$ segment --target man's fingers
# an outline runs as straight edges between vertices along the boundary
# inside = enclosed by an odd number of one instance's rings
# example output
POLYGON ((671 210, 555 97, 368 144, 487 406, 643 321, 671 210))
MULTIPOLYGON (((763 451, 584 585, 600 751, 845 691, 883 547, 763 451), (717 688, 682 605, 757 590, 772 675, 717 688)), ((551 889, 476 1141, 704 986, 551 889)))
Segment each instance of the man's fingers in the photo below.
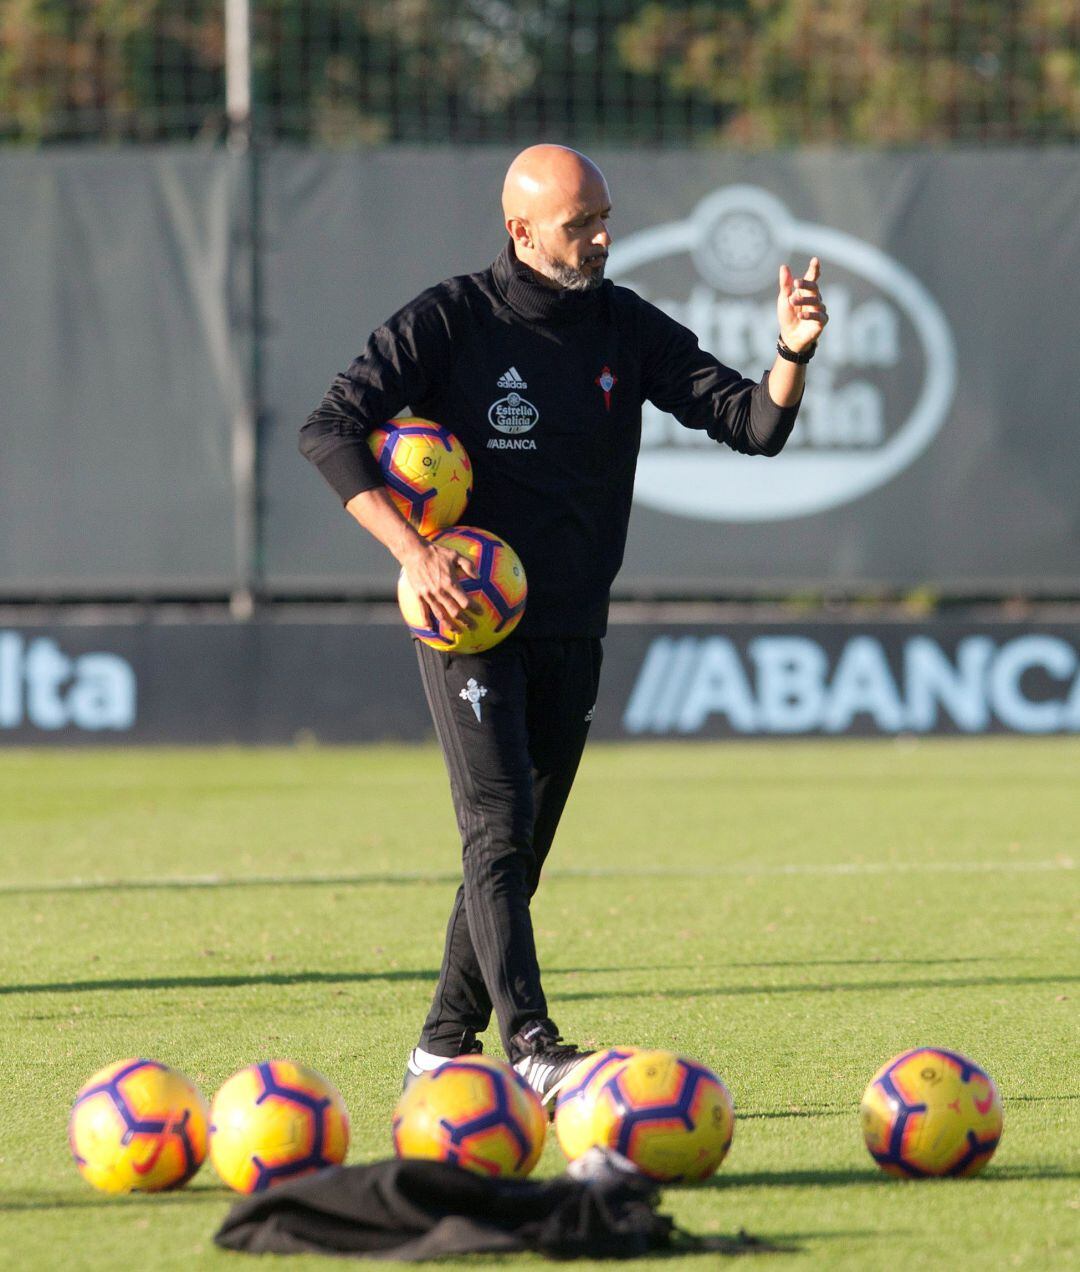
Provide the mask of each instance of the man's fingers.
POLYGON ((440 621, 433 608, 423 598, 418 596, 424 625, 430 631, 438 631, 440 628, 440 621))
POLYGON ((820 260, 816 256, 811 259, 805 275, 806 282, 817 282, 820 276, 820 260))
POLYGON ((422 599, 422 603, 432 616, 432 627, 437 630, 448 629, 456 632, 465 627, 473 627, 474 623, 467 610, 467 597, 465 605, 460 604, 450 592, 444 595, 433 594, 426 599, 422 599))
POLYGON ((440 624, 449 626, 456 630, 472 624, 462 618, 470 603, 470 595, 452 579, 445 578, 441 580, 428 580, 414 585, 414 589, 421 604, 436 626, 440 624))
POLYGON ((449 630, 455 632, 475 626, 475 618, 467 612, 471 601, 471 590, 464 585, 476 576, 476 569, 469 557, 440 545, 428 543, 425 550, 409 561, 405 568, 405 575, 421 604, 425 619, 434 630, 449 630))
POLYGON ((786 264, 781 264, 779 268, 779 286, 781 293, 789 296, 794 284, 792 272, 786 264))
POLYGON ((478 577, 476 567, 473 562, 468 556, 459 553, 455 555, 454 563, 459 572, 467 577, 476 579, 478 577))
POLYGON ((453 583, 436 589, 428 594, 428 602, 450 621, 458 623, 461 615, 468 607, 470 599, 467 593, 453 583))

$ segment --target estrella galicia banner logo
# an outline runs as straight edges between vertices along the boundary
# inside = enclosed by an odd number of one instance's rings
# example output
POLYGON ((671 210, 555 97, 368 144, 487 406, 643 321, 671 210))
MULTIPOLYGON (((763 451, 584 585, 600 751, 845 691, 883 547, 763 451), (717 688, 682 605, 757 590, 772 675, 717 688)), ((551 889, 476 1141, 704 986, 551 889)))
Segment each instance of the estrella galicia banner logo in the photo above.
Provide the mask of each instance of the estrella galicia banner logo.
POLYGON ((750 463, 646 403, 634 499, 647 506, 684 517, 736 522, 775 520, 823 512, 859 497, 890 481, 926 449, 945 421, 954 395, 957 359, 951 330, 938 304, 915 275, 880 249, 843 231, 798 220, 778 198, 756 186, 733 184, 702 199, 686 220, 638 231, 612 246, 608 276, 629 286, 696 332, 703 348, 753 379, 775 358, 777 271, 785 260, 797 274, 814 254, 821 258, 830 322, 810 372, 798 424, 783 453, 765 463, 750 463))

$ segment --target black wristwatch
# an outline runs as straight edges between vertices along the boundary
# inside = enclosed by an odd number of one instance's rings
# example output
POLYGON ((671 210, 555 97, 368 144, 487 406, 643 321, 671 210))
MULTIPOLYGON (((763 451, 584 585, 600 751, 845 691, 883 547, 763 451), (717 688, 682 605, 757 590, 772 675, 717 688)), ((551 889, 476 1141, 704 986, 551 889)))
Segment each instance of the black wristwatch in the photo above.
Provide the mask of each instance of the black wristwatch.
POLYGON ((781 337, 777 343, 777 352, 784 360, 802 365, 807 364, 813 357, 817 348, 816 340, 808 346, 806 350, 801 353, 797 353, 786 346, 781 337))

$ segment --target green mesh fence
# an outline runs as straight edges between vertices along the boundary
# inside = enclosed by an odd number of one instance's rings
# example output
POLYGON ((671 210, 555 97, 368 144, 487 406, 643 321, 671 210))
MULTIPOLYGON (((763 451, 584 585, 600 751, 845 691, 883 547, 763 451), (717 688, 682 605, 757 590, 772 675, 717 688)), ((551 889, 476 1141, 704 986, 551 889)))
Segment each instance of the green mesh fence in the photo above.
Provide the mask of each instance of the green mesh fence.
MULTIPOLYGON (((1080 131, 1080 0, 716 0, 707 4, 632 0, 251 0, 255 128, 261 138, 342 147, 408 142, 526 142, 541 138, 581 143, 668 143, 757 147, 841 143, 871 146, 1072 142, 1080 131)), ((225 135, 225 0, 0 0, 0 139, 27 144, 79 141, 213 141, 225 135)))

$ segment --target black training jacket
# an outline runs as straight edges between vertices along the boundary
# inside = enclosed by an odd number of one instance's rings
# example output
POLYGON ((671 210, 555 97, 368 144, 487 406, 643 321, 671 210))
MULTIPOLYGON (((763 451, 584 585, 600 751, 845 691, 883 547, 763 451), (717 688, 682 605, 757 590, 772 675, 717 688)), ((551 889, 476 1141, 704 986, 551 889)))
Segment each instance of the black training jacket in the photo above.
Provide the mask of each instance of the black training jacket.
POLYGON ((518 633, 536 637, 600 636, 605 632, 609 591, 623 558, 645 400, 743 454, 776 455, 789 437, 798 408, 778 408, 767 394, 767 373, 759 383, 742 378, 699 347, 695 334, 628 289, 607 281, 591 292, 560 291, 545 286, 516 258, 510 243, 489 270, 444 281, 406 305, 373 333, 362 353, 338 376, 301 430, 301 449, 343 501, 382 482, 366 438, 370 431, 404 410, 447 426, 460 438, 474 465, 475 487, 463 521, 503 536, 522 558, 530 592, 518 633))

